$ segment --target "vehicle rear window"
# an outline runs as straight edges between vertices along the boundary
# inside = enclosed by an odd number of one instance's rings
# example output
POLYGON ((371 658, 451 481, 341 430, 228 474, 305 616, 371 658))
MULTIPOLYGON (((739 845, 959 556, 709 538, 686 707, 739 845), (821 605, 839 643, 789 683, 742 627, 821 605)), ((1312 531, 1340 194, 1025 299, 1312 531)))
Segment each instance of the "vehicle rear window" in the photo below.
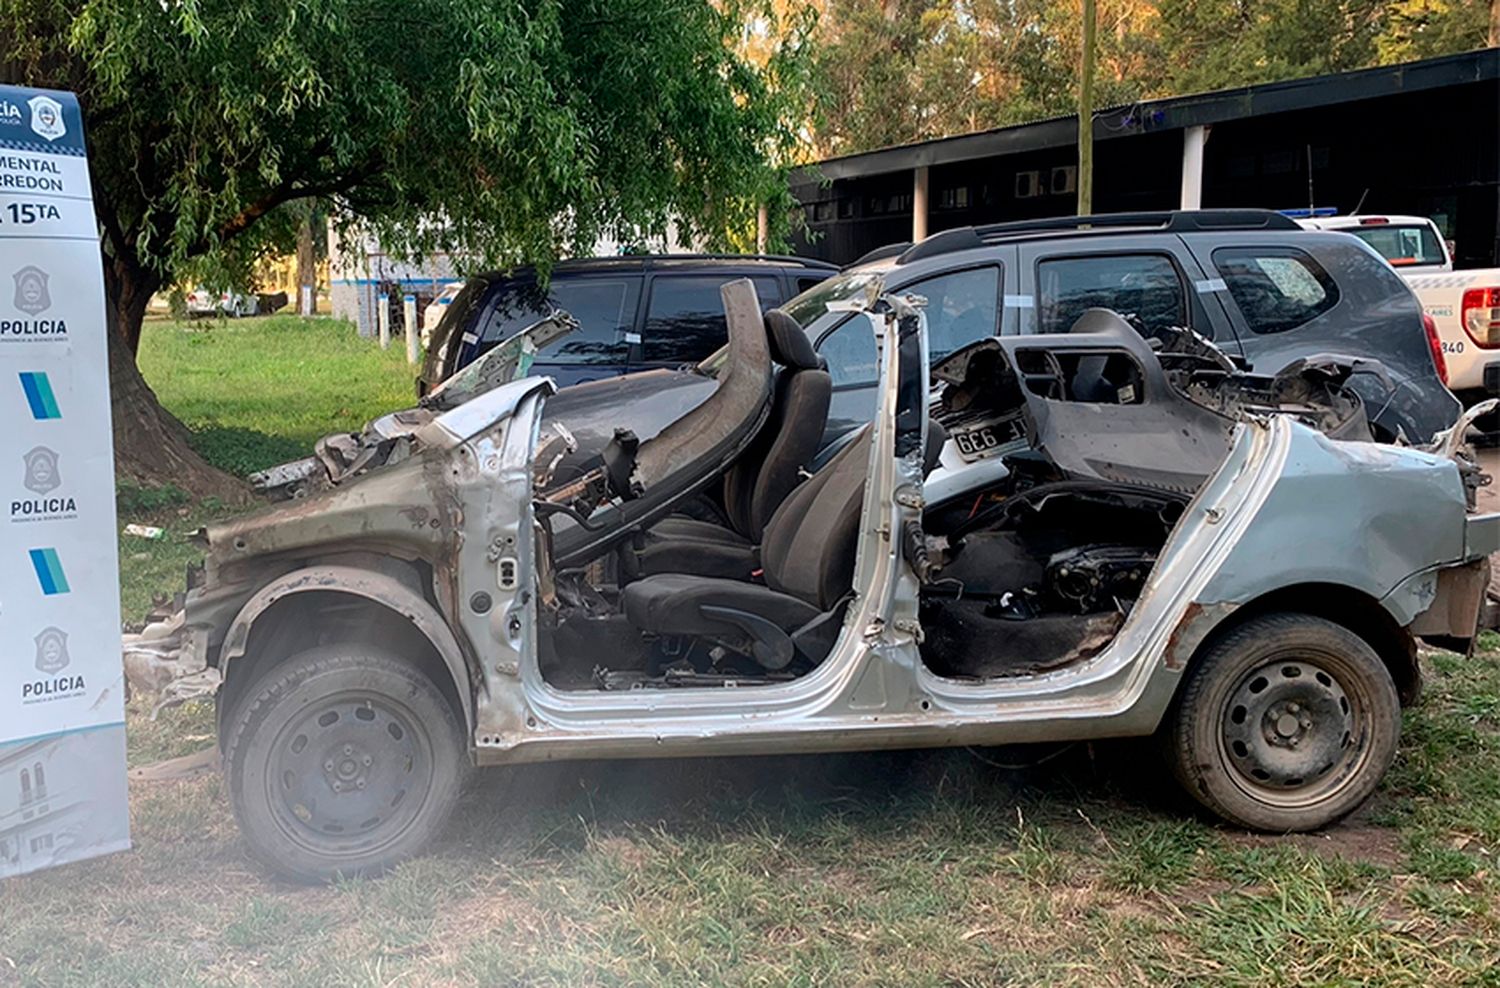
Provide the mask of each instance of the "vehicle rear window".
MULTIPOLYGON (((695 276, 657 276, 653 281, 642 345, 642 359, 652 363, 686 363, 701 360, 727 341, 727 325, 720 288, 726 283, 744 276, 719 274, 695 276)), ((777 279, 770 277, 753 277, 753 281, 762 312, 780 303, 780 291, 777 279)))
POLYGON ((633 328, 639 290, 639 280, 634 278, 557 277, 544 292, 532 281, 507 283, 499 289, 485 312, 480 352, 535 324, 555 308, 565 310, 578 320, 579 329, 555 344, 544 348, 538 356, 539 361, 566 364, 625 364, 628 352, 625 334, 633 328))
POLYGON ((1223 248, 1213 252, 1214 263, 1250 330, 1258 334, 1274 334, 1296 329, 1332 308, 1339 299, 1338 288, 1324 268, 1310 256, 1298 250, 1271 248, 1223 248))
POLYGON ((1445 259, 1442 246, 1432 228, 1425 225, 1381 225, 1350 228, 1346 230, 1372 247, 1394 266, 1431 265, 1444 263, 1445 259))
POLYGON ((1045 259, 1037 265, 1039 330, 1045 333, 1067 333, 1085 310, 1096 307, 1111 309, 1127 317, 1134 316, 1147 330, 1188 325, 1186 295, 1183 281, 1176 266, 1169 257, 1159 254, 1116 254, 1045 259))

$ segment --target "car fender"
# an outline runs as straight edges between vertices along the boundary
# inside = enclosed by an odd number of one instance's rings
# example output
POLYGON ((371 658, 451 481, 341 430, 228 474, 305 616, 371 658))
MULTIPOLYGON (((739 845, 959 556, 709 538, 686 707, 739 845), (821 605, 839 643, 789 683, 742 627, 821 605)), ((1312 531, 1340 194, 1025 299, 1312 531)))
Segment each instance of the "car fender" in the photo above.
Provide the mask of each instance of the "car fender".
POLYGON ((438 610, 409 582, 391 573, 356 566, 326 564, 304 567, 285 574, 266 584, 247 600, 228 627, 219 656, 219 671, 226 679, 233 662, 246 654, 254 624, 279 602, 296 595, 309 592, 338 593, 362 598, 387 609, 408 621, 432 646, 444 664, 462 708, 466 728, 472 730, 474 715, 470 674, 459 642, 438 610))

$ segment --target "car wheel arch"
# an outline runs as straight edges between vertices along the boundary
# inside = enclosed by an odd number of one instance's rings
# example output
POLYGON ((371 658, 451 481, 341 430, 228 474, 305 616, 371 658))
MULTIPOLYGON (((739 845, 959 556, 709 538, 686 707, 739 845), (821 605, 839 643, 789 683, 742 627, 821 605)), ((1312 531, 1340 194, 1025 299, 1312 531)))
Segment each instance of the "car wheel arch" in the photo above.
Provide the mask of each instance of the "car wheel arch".
POLYGON ((475 721, 471 673, 458 639, 435 606, 398 575, 354 566, 325 564, 304 567, 284 574, 262 587, 245 602, 228 628, 217 661, 223 683, 219 692, 219 720, 221 725, 237 700, 264 672, 302 649, 329 641, 377 641, 422 670, 440 687, 468 732, 472 733, 475 721), (332 611, 335 628, 322 628, 317 636, 308 636, 303 629, 316 612, 321 621, 332 611))
POLYGON ((1376 652, 1390 673, 1403 707, 1410 707, 1419 696, 1421 683, 1415 640, 1378 599, 1359 589, 1342 584, 1310 582, 1288 585, 1269 591, 1237 607, 1220 621, 1197 643, 1187 664, 1189 668, 1221 637, 1250 620, 1262 615, 1279 612, 1304 614, 1325 619, 1345 628, 1361 638, 1376 652))

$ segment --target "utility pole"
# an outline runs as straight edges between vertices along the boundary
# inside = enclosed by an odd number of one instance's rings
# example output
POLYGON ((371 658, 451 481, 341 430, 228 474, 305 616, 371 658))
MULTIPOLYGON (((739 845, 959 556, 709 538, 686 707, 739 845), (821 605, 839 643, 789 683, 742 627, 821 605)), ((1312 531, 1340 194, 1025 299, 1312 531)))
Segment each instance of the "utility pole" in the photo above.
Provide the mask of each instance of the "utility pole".
POLYGON ((1490 0, 1490 11, 1488 37, 1488 47, 1494 47, 1500 46, 1500 0, 1490 0))
POLYGON ((1078 109, 1078 140, 1077 215, 1089 215, 1092 211, 1093 159, 1093 93, 1096 53, 1096 0, 1082 0, 1083 36, 1078 109))

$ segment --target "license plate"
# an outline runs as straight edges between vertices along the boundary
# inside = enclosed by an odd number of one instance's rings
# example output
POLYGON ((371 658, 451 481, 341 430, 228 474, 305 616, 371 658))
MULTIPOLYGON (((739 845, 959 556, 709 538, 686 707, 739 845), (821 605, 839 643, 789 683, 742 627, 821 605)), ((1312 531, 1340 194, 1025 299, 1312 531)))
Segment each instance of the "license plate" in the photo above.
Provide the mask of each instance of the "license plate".
POLYGON ((965 431, 956 431, 952 437, 960 456, 967 461, 973 461, 993 456, 1010 448, 1020 436, 1017 422, 1013 419, 979 426, 965 431))

